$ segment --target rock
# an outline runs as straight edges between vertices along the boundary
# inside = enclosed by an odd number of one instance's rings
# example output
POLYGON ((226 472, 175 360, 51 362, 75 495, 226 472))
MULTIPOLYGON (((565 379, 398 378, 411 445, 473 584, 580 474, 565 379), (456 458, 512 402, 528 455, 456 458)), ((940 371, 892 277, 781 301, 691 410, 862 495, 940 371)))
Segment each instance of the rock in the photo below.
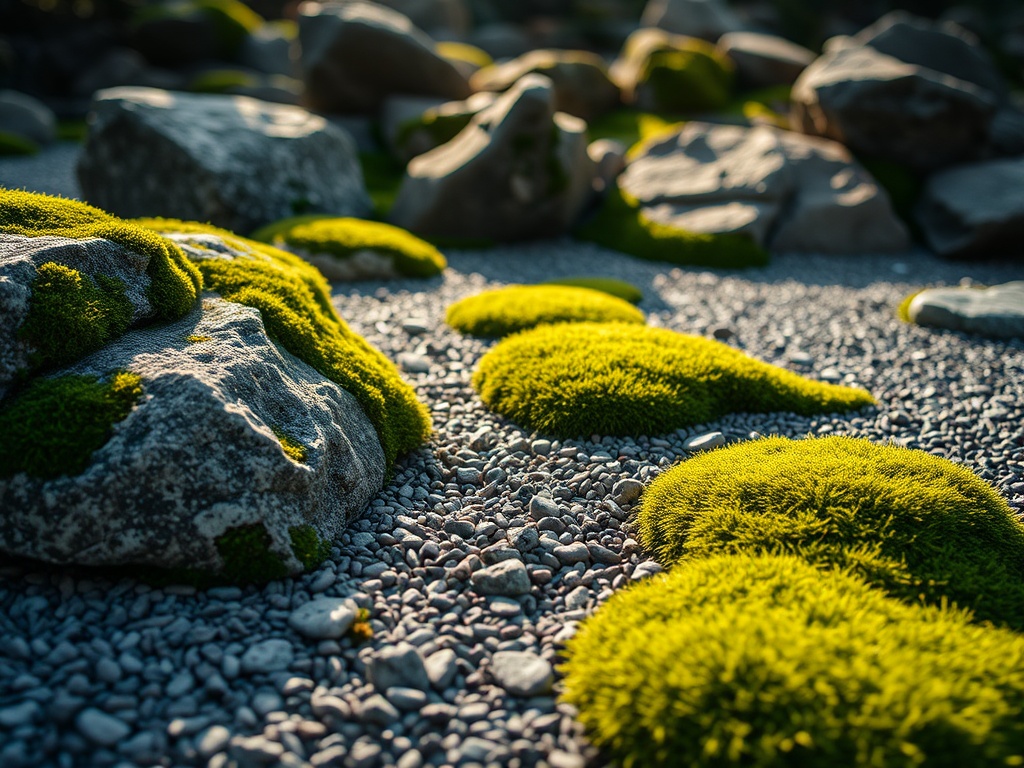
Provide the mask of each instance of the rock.
POLYGON ((641 481, 631 478, 624 478, 616 482, 612 489, 612 495, 615 502, 620 506, 632 503, 639 499, 644 490, 644 485, 641 481))
POLYGON ((712 432, 696 435, 685 440, 683 444, 683 449, 690 452, 696 452, 714 449, 720 447, 725 444, 725 437, 723 433, 719 431, 712 432))
POLYGON ((419 711, 427 702, 427 696, 425 692, 414 688, 397 686, 386 689, 385 695, 388 701, 398 709, 402 711, 419 711))
POLYGON ((381 119, 382 132, 391 152, 404 164, 414 157, 425 153, 450 141, 462 131, 478 113, 492 105, 498 96, 490 92, 475 93, 466 100, 445 102, 421 97, 394 96, 387 99, 384 106, 381 119))
POLYGON ((815 53, 780 36, 753 32, 730 32, 718 39, 718 49, 735 63, 739 82, 744 87, 759 88, 781 85, 792 85, 804 69, 812 63, 816 57, 815 53))
POLYGON ((131 732, 131 727, 122 720, 95 708, 88 708, 81 711, 75 719, 75 724, 80 733, 93 742, 102 746, 109 747, 113 746, 124 740, 131 732))
POLYGON ((474 91, 505 92, 526 75, 533 73, 546 76, 553 82, 555 93, 555 109, 581 118, 589 122, 616 107, 619 102, 619 89, 610 79, 607 67, 600 56, 586 51, 562 51, 537 49, 517 58, 481 69, 472 76, 470 84, 474 91))
POLYGON ((932 249, 943 256, 962 258, 987 258, 1002 256, 1024 263, 1024 178, 1024 158, 1018 157, 958 166, 937 172, 929 177, 915 212, 915 217, 932 249))
POLYGON ((304 637, 315 640, 338 639, 344 636, 355 621, 356 613, 354 605, 347 599, 331 597, 320 597, 306 603, 291 613, 288 620, 289 626, 304 637))
POLYGON ((724 34, 741 30, 743 25, 739 17, 735 15, 723 0, 648 0, 641 18, 641 27, 657 27, 671 33, 700 38, 713 42, 717 41, 724 34))
POLYGON ((920 170, 935 169, 973 156, 985 145, 997 101, 992 93, 969 82, 886 55, 869 46, 839 45, 830 49, 806 68, 794 85, 791 95, 791 118, 794 128, 805 133, 839 140, 857 154, 893 161, 920 170))
POLYGON ((481 49, 495 59, 510 59, 521 55, 533 49, 534 45, 526 31, 521 25, 501 21, 482 24, 471 32, 466 41, 472 45, 481 49))
POLYGON ((241 658, 241 669, 244 674, 266 674, 287 670, 295 657, 291 642, 283 639, 268 639, 251 646, 244 652, 241 658))
POLYGON ((848 253, 904 251, 909 245, 908 231, 893 211, 887 195, 841 144, 787 132, 768 126, 742 127, 690 122, 677 132, 649 142, 618 179, 621 190, 640 204, 643 215, 652 221, 683 230, 708 234, 740 234, 776 250, 848 253))
POLYGON ((43 713, 38 703, 34 701, 24 701, 0 709, 0 726, 5 728, 12 729, 31 724, 41 718, 43 713))
POLYGON ((419 234, 505 241, 556 235, 567 231, 590 198, 594 167, 586 152, 586 126, 581 120, 554 110, 554 90, 550 80, 540 75, 527 75, 490 107, 477 114, 466 128, 451 141, 410 161, 391 214, 392 223, 419 234))
POLYGON ((529 651, 498 651, 493 655, 489 669, 490 674, 495 683, 505 689, 509 694, 519 697, 543 696, 551 692, 554 680, 553 669, 548 661, 529 651))
POLYGON ((713 45, 699 38, 671 34, 660 29, 643 28, 630 35, 610 70, 613 81, 619 86, 623 101, 642 111, 674 114, 698 111, 714 111, 725 107, 731 98, 735 75, 735 64, 713 45))
POLYGON ((282 75, 291 76, 296 74, 297 64, 293 56, 293 44, 280 24, 267 23, 262 25, 246 37, 242 44, 239 54, 239 64, 267 75, 282 75))
POLYGON ((196 738, 195 742, 196 750, 200 756, 208 759, 215 754, 224 750, 227 746, 231 738, 231 734, 229 730, 221 725, 212 725, 200 733, 196 738))
POLYGON ((533 520, 538 521, 548 517, 561 517, 561 511, 556 503, 550 499, 540 496, 535 496, 531 498, 529 505, 529 512, 533 520))
POLYGON ((401 641, 396 645, 383 647, 367 664, 367 679, 378 691, 382 692, 393 687, 411 688, 422 691, 430 690, 430 680, 421 655, 416 647, 401 641))
POLYGON ((6 148, 12 136, 27 142, 26 151, 33 151, 54 141, 56 137, 56 117, 47 106, 34 97, 12 90, 0 90, 0 153, 6 148))
POLYGON ((375 112, 388 96, 396 94, 431 96, 447 100, 463 99, 472 94, 467 81, 457 67, 436 52, 433 42, 406 17, 396 11, 373 3, 356 1, 341 3, 305 2, 299 8, 299 35, 301 46, 301 65, 306 89, 305 102, 314 109, 338 112, 375 112))
POLYGON ((532 585, 525 564, 519 559, 509 559, 484 568, 473 573, 471 577, 472 586, 478 594, 485 595, 507 596, 511 597, 529 594, 532 585))
POLYGON ((442 691, 451 686, 458 672, 457 663, 457 657, 455 651, 451 649, 442 649, 428 656, 425 661, 425 668, 431 684, 435 690, 442 691))
POLYGON ((122 217, 161 216, 208 222, 241 233, 300 212, 324 212, 361 217, 372 209, 353 142, 347 134, 301 108, 262 102, 242 96, 194 95, 139 88, 117 88, 99 92, 94 100, 89 136, 78 164, 78 177, 85 195, 94 204, 122 217))
POLYGON ((1015 281, 986 288, 966 287, 934 288, 923 290, 912 299, 907 308, 907 316, 910 321, 920 325, 955 330, 999 339, 1024 338, 1024 281, 1015 281))
POLYGON ((594 181, 595 190, 599 192, 612 188, 618 176, 624 169, 626 165, 626 155, 628 148, 623 142, 613 139, 598 139, 588 145, 587 152, 596 169, 594 181))
POLYGON ((590 553, 585 543, 581 541, 575 541, 570 544, 557 546, 553 549, 552 553, 559 561, 564 566, 570 566, 579 563, 588 564, 590 561, 590 553))
POLYGON ((466 0, 380 0, 380 4, 399 12, 409 18, 414 25, 436 39, 456 39, 464 37, 472 27, 473 14, 466 0))

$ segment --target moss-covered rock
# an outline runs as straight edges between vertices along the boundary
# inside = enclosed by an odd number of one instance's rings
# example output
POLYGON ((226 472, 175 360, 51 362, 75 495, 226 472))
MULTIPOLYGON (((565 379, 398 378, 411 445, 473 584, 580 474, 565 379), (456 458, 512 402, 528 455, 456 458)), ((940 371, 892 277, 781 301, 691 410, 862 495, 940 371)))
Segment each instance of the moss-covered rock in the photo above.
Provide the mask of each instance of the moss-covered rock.
POLYGON ((572 276, 548 281, 544 284, 551 285, 560 285, 587 288, 609 294, 634 304, 639 304, 643 298, 643 293, 640 288, 628 282, 613 278, 590 276, 572 276))
POLYGON ((757 557, 736 555, 708 557, 617 593, 582 625, 566 650, 565 699, 576 707, 591 739, 617 762, 633 768, 739 766, 830 768, 855 765, 891 768, 1019 765, 1024 759, 1024 727, 1018 715, 1024 700, 1024 637, 1004 630, 971 624, 960 611, 904 605, 848 574, 822 572, 792 556, 757 557))
POLYGON ((451 41, 440 41, 435 44, 435 51, 441 56, 469 75, 478 70, 493 64, 494 60, 485 50, 473 45, 451 41))
POLYGON ((446 315, 446 322, 460 332, 482 337, 501 337, 538 326, 569 322, 590 322, 645 323, 644 314, 626 301, 601 291, 585 287, 565 285, 523 285, 491 290, 461 300, 449 306, 446 315))
POLYGON ((617 323, 576 323, 537 327, 502 340, 482 358, 472 382, 487 406, 523 426, 557 436, 658 434, 715 419, 732 412, 790 411, 806 415, 851 410, 874 402, 866 391, 817 382, 757 360, 718 342, 650 327, 617 323))
POLYGON ((169 2, 147 3, 137 11, 131 21, 135 42, 159 64, 186 64, 191 58, 200 59, 213 54, 226 59, 234 58, 248 35, 260 28, 265 22, 260 16, 240 0, 170 0, 169 2), (212 49, 198 44, 212 42, 212 49), (182 50, 176 54, 173 49, 175 44, 182 50))
POLYGON ((841 437, 792 441, 782 437, 754 441, 691 458, 658 478, 645 493, 638 519, 638 538, 665 566, 720 553, 792 553, 820 567, 849 570, 905 601, 937 604, 952 601, 983 619, 1024 630, 1024 529, 1002 497, 968 469, 924 452, 841 437))
POLYGON ((352 280, 401 276, 416 277, 430 277, 441 273, 447 265, 446 259, 436 247, 400 228, 383 223, 358 219, 315 215, 288 218, 253 232, 253 238, 297 254, 317 268, 330 280, 352 280))

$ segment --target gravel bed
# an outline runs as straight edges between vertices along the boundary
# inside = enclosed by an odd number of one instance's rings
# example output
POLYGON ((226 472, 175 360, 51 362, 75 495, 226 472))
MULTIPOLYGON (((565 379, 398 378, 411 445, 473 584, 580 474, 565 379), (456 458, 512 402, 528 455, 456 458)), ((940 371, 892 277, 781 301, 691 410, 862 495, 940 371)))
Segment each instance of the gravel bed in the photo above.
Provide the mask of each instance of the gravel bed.
POLYGON ((328 562, 313 574, 256 588, 155 588, 133 580, 24 563, 0 567, 0 766, 257 766, 542 766, 576 768, 606 764, 582 735, 571 708, 558 703, 558 651, 581 621, 618 588, 659 570, 631 538, 630 511, 642 486, 694 447, 752 439, 752 434, 848 434, 912 446, 964 463, 999 488, 1019 513, 1024 507, 1024 346, 907 326, 893 312, 905 294, 923 284, 996 283, 1019 276, 1007 265, 945 263, 919 252, 898 259, 780 256, 767 269, 724 273, 643 262, 588 245, 560 241, 450 254, 450 268, 440 278, 337 285, 333 301, 351 326, 400 364, 434 414, 434 440, 401 462, 392 481, 336 545, 328 562), (492 343, 461 336, 443 324, 444 309, 452 301, 507 282, 527 282, 575 274, 596 274, 627 279, 642 287, 651 323, 689 333, 716 335, 757 357, 821 379, 865 386, 880 404, 848 416, 736 415, 693 428, 652 437, 551 440, 522 430, 485 410, 470 387, 471 371, 492 343), (349 598, 370 611, 374 638, 365 644, 316 637, 315 627, 292 616, 301 605, 325 598, 349 598))

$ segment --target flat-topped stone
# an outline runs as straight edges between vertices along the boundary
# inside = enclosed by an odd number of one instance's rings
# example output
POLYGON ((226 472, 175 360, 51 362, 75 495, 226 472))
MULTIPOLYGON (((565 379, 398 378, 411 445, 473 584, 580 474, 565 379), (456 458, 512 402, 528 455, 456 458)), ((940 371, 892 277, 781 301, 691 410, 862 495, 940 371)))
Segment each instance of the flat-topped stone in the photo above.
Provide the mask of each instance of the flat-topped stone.
POLYGON ((931 288, 920 292, 910 302, 906 311, 908 319, 920 325, 943 328, 997 338, 1024 338, 1024 281, 1016 281, 985 288, 963 287, 931 288))

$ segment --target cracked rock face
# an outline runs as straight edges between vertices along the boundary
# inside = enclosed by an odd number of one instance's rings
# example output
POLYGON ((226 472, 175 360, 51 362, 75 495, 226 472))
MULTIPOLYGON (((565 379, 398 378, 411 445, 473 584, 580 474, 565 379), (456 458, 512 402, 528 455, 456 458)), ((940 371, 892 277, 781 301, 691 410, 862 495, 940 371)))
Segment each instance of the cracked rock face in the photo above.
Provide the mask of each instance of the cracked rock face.
POLYGON ((371 208, 353 140, 347 133, 299 107, 268 103, 242 96, 187 94, 140 87, 124 87, 99 91, 94 100, 89 136, 77 168, 82 190, 91 203, 121 217, 157 216, 203 221, 243 234, 265 224, 302 212, 327 212, 343 216, 365 216, 371 208))
POLYGON ((79 475, 43 480, 22 474, 0 479, 0 551, 52 562, 97 565, 137 564, 218 571, 223 566, 215 540, 232 528, 262 523, 270 538, 270 548, 293 574, 303 567, 292 551, 289 528, 311 525, 321 537, 332 538, 361 511, 383 482, 385 461, 376 432, 353 396, 269 340, 257 309, 207 297, 181 321, 133 330, 59 374, 105 375, 118 368, 141 375, 144 398, 114 430, 106 444, 93 453, 89 466, 79 475), (302 446, 304 457, 299 462, 285 454, 279 434, 302 446))

